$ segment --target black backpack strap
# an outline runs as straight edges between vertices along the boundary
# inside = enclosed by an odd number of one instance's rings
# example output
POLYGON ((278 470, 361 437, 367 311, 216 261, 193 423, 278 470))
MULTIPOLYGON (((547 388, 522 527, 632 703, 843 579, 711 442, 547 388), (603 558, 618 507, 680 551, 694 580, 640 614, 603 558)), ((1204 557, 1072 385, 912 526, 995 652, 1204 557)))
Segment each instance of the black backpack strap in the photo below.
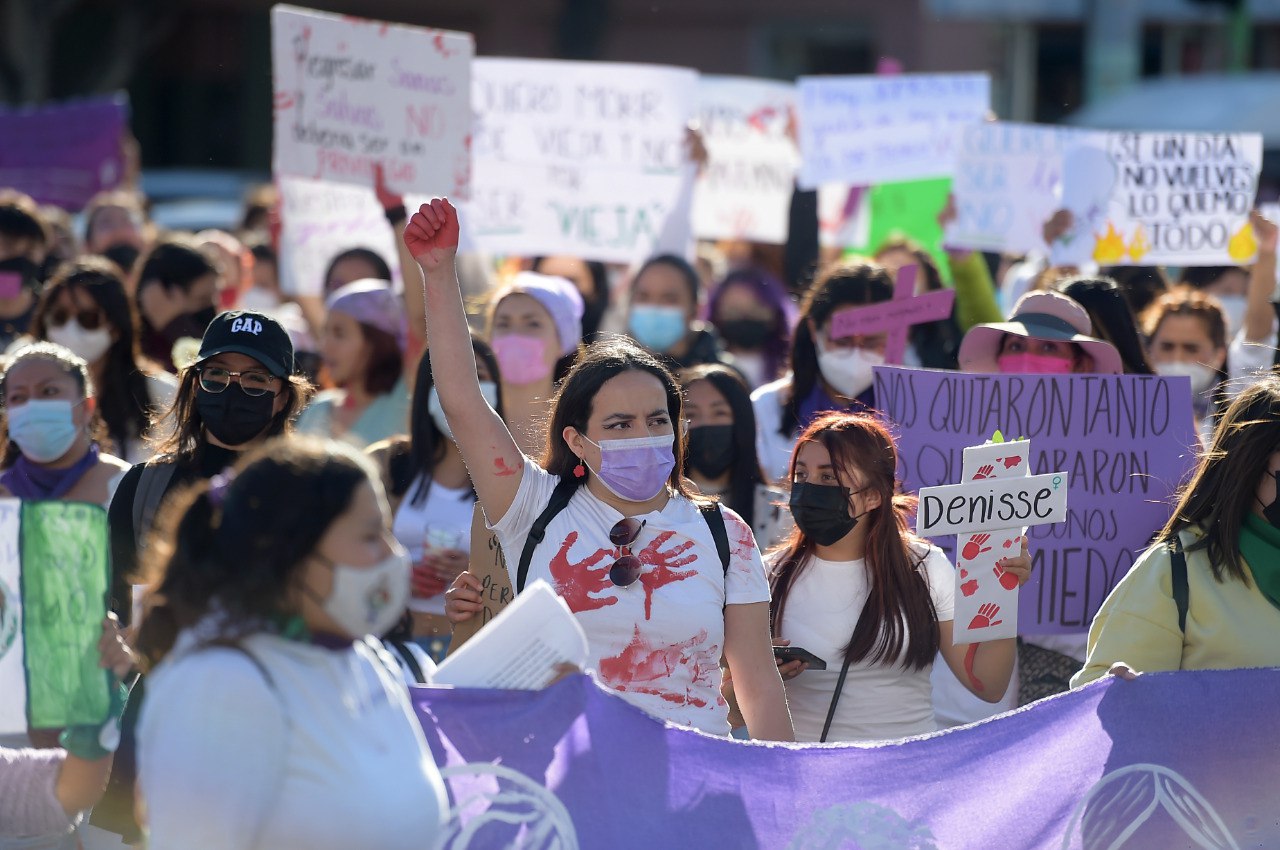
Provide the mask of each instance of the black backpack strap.
POLYGON ((132 507, 133 524, 135 543, 141 550, 153 526, 156 515, 176 471, 177 463, 171 458, 162 458, 146 463, 140 476, 132 507))
POLYGON ((699 509, 709 529, 715 543, 718 555, 722 564, 723 572, 727 576, 730 563, 730 549, 725 522, 718 502, 710 502, 705 504, 700 504, 699 509))
POLYGON ((1172 579, 1172 595, 1178 611, 1179 629, 1185 634, 1186 621, 1189 605, 1189 586, 1186 560, 1178 534, 1174 534, 1167 544, 1170 552, 1172 579))
POLYGON ((839 699, 840 698, 850 665, 850 658, 846 655, 838 680, 836 684, 826 717, 820 739, 820 742, 825 743, 831 726, 839 699))
POLYGON ((417 684, 426 684, 425 676, 421 666, 417 659, 404 641, 383 639, 383 644, 396 652, 410 670, 417 684))
POLYGON ((515 592, 517 595, 523 591, 534 551, 544 538, 548 525, 568 504, 579 485, 578 481, 565 477, 560 479, 550 497, 546 507, 533 523, 527 537, 518 563, 515 592))

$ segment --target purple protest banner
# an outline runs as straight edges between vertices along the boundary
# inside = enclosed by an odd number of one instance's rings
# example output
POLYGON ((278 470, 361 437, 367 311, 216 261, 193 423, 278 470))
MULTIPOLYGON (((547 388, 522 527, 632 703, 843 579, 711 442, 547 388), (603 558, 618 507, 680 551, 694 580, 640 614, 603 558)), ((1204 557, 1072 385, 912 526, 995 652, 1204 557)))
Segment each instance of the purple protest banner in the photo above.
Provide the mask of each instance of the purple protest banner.
POLYGON ((1110 678, 995 719, 906 741, 874 745, 765 745, 717 738, 658 722, 580 675, 541 692, 415 688, 412 697, 436 762, 445 775, 451 811, 435 846, 443 848, 665 848, 669 847, 840 848, 1107 850, 1114 848, 1227 848, 1280 846, 1275 794, 1280 785, 1280 764, 1271 724, 1280 695, 1280 670, 1150 673, 1130 682, 1110 678))
POLYGON ((918 266, 911 264, 900 269, 895 280, 894 296, 892 300, 866 306, 845 308, 832 314, 829 334, 834 339, 888 331, 884 355, 886 364, 901 364, 904 355, 907 341, 907 332, 910 326, 950 317, 955 298, 954 290, 945 289, 915 295, 915 284, 918 274, 918 266))
POLYGON ((30 195, 39 203, 55 205, 77 213, 95 193, 118 186, 124 175, 123 136, 126 130, 127 98, 122 94, 110 97, 19 109, 0 108, 0 186, 17 189, 30 195))
MULTIPOLYGON (((1019 632, 1025 635, 1085 632, 1104 599, 1171 515, 1173 493, 1194 466, 1196 437, 1188 379, 1122 375, 983 375, 877 366, 875 380, 876 406, 892 423, 899 451, 899 475, 907 491, 954 482, 961 472, 963 448, 983 442, 999 429, 1009 439, 1032 438, 1031 474, 1068 473, 1069 483, 1067 521, 1034 527, 1029 534, 1033 563, 1032 577, 1019 593, 1019 632)), ((944 548, 953 545, 948 537, 933 541, 944 548)))

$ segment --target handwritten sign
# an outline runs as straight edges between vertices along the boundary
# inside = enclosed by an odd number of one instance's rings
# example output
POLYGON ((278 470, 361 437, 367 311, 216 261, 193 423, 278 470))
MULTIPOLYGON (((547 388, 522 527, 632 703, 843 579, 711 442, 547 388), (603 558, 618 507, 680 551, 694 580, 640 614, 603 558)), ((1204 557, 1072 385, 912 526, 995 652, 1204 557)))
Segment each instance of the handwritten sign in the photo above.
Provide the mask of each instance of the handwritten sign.
POLYGON ((1232 265, 1250 262, 1258 248, 1248 217, 1255 198, 1262 161, 1262 139, 1259 134, 1145 133, 1106 133, 1101 145, 1078 146, 1064 157, 1063 206, 1076 217, 1072 230, 1053 246, 1053 261, 1079 262, 1089 260, 1106 265, 1232 265))
POLYGON ((951 178, 886 183, 867 187, 852 187, 841 184, 825 184, 818 192, 819 220, 819 242, 825 247, 836 247, 864 255, 873 255, 889 240, 904 238, 914 241, 930 254, 944 282, 952 281, 948 254, 943 245, 943 231, 938 219, 951 191, 951 178))
POLYGON ((957 216, 946 231, 946 245, 976 250, 1024 252, 1047 250, 1040 229, 1061 204, 1063 159, 1068 150, 1083 144, 1096 144, 1105 135, 1100 132, 1071 127, 997 122, 984 122, 963 128, 952 188, 957 216))
POLYGON ((742 239, 773 244, 785 243, 788 232, 788 211, 800 154, 787 129, 795 110, 795 86, 789 83, 749 78, 702 76, 698 83, 699 121, 709 160, 697 183, 693 211, 693 228, 699 239, 742 239))
POLYGON ((917 518, 917 533, 927 537, 977 532, 995 528, 1007 528, 1015 525, 1062 522, 1066 519, 1067 473, 1055 473, 1003 480, 975 481, 920 489, 920 506, 917 518))
POLYGON ((487 528, 482 510, 478 503, 474 509, 471 531, 471 552, 468 570, 480 580, 483 586, 483 610, 469 620, 454 625, 449 650, 450 655, 473 636, 507 606, 514 598, 504 555, 496 535, 487 528))
POLYGON ((403 26, 279 5, 272 8, 272 49, 274 84, 274 173, 373 186, 373 166, 382 164, 389 188, 403 194, 411 191, 465 198, 470 186, 470 67, 475 48, 470 34, 403 26))
POLYGON ((0 185, 27 193, 39 203, 56 205, 71 212, 79 212, 95 193, 118 186, 125 174, 122 141, 127 129, 127 98, 123 93, 109 97, 28 108, 0 108, 0 185))
POLYGON ((686 69, 631 64, 480 58, 473 65, 473 102, 476 122, 474 192, 466 213, 474 223, 478 246, 491 253, 529 256, 562 253, 608 262, 628 262, 647 256, 679 207, 685 171, 685 129, 696 110, 697 73, 686 69))
POLYGON ((802 158, 799 184, 808 190, 825 183, 843 183, 857 185, 951 176, 958 150, 958 133, 965 127, 983 120, 990 108, 990 77, 985 74, 927 75, 884 75, 801 77, 798 81, 799 135, 802 158))
POLYGON ((955 290, 936 290, 915 295, 918 266, 910 263, 900 268, 896 277, 893 300, 863 307, 846 308, 832 314, 830 334, 836 339, 884 331, 888 332, 884 355, 886 364, 901 364, 906 348, 908 329, 914 325, 950 317, 955 298, 955 290))
POLYGON ((1021 589, 1020 634, 1075 633, 1086 631, 1102 601, 1170 516, 1172 494, 1193 468, 1197 443, 1188 379, 1131 375, 1082 375, 1066 376, 982 375, 877 367, 874 387, 877 406, 895 427, 899 449, 899 477, 909 491, 956 481, 960 474, 963 450, 998 430, 1032 439, 1035 449, 1028 460, 1032 475, 1062 472, 1068 476, 1069 500, 1065 521, 1030 530, 1034 568, 1030 581, 1021 589))
POLYGON ((104 722, 109 710, 109 676, 99 665, 98 647, 109 582, 107 515, 101 507, 84 503, 51 501, 21 503, 12 499, 0 502, 0 609, 0 733, 20 732, 29 727, 43 729, 104 722))

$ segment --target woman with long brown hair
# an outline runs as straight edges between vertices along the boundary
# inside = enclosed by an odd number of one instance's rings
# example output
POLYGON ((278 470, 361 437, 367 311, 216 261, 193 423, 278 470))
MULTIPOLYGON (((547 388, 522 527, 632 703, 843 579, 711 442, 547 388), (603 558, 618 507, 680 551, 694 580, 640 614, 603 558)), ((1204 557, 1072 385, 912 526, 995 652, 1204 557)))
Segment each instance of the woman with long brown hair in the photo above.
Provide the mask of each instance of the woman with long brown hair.
MULTIPOLYGON (((805 661, 779 659, 798 741, 849 741, 899 738, 936 731, 931 700, 930 672, 938 652, 974 695, 991 703, 1001 698, 1012 674, 1016 639, 1007 638, 970 646, 953 644, 954 569, 943 553, 910 532, 909 521, 916 499, 897 493, 897 453, 891 435, 875 417, 830 412, 815 420, 800 437, 791 461, 791 509, 797 529, 776 559, 772 577, 771 619, 776 642, 809 652, 826 662, 826 670, 811 669, 805 661)), ((1019 556, 1002 561, 1002 568, 1024 584, 1032 566, 1024 544, 1019 556)))

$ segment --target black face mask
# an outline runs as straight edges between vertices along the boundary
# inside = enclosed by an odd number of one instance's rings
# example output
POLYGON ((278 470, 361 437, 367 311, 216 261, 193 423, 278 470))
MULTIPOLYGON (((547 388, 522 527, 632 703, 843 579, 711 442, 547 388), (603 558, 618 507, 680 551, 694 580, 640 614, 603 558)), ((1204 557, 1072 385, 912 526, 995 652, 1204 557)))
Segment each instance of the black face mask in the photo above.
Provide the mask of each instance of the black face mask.
POLYGON ((249 396, 238 385, 232 384, 220 393, 210 393, 198 386, 196 392, 196 408, 210 434, 222 443, 231 446, 243 445, 261 434, 269 425, 273 416, 274 397, 270 393, 259 396, 249 396))
POLYGON ((752 350, 761 348, 769 339, 773 330, 773 323, 764 320, 754 319, 737 319, 718 323, 716 327, 724 341, 732 346, 744 349, 752 350))
POLYGON ((691 468, 707 478, 712 479, 718 478, 728 470, 735 457, 732 425, 709 425, 691 428, 688 433, 688 462, 691 468))
POLYGON ((842 539, 854 529, 859 518, 849 515, 850 490, 842 486, 805 483, 796 483, 791 486, 790 509, 795 522, 802 533, 819 545, 830 546, 842 539))
POLYGON ((1273 527, 1280 528, 1280 471, 1276 471, 1272 473, 1276 481, 1276 498, 1268 505, 1264 506, 1263 511, 1263 516, 1273 527))
POLYGON ((21 289, 31 290, 35 288, 40 279, 41 270, 39 265, 24 256, 18 256, 0 262, 0 272, 15 273, 21 277, 21 289))
POLYGON ((140 254, 140 249, 128 243, 116 243, 103 250, 101 254, 116 264, 127 274, 131 272, 140 254))

